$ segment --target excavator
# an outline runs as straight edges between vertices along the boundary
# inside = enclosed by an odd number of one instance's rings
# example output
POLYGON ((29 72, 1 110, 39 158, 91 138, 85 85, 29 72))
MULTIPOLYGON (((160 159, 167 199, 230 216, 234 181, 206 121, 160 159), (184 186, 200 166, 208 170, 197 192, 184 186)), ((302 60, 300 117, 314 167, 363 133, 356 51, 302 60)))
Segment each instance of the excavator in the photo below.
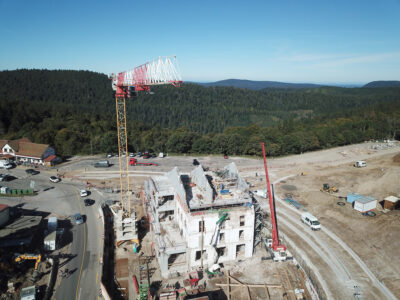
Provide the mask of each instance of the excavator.
POLYGON ((17 255, 14 260, 15 262, 20 263, 24 260, 36 260, 35 266, 34 270, 36 271, 38 268, 39 264, 41 261, 41 254, 32 254, 27 253, 23 254, 15 254, 17 255))

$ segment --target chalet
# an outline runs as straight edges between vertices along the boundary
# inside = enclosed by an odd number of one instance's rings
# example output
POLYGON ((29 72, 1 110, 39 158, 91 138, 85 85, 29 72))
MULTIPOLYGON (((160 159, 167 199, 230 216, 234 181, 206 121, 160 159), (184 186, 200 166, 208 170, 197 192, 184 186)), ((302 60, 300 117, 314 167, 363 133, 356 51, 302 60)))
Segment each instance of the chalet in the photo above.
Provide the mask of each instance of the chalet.
POLYGON ((13 161, 18 164, 46 165, 48 166, 52 165, 60 159, 56 157, 54 148, 53 148, 46 144, 42 144, 32 143, 28 138, 21 138, 23 139, 11 140, 0 140, 0 159, 6 159, 10 161, 13 161))

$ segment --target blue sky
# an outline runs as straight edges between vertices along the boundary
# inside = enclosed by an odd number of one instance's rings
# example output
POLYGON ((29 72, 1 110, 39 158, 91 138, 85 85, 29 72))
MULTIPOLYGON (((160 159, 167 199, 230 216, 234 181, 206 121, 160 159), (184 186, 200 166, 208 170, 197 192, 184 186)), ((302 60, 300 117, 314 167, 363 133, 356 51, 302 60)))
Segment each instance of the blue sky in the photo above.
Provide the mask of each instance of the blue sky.
POLYGON ((400 0, 363 1, 319 0, 267 1, 207 1, 102 1, 0 0, 0 70, 23 68, 67 69, 90 70, 108 74, 127 70, 159 56, 177 55, 183 79, 190 81, 211 81, 231 78, 293 82, 334 83, 361 83, 377 80, 400 80, 400 0))

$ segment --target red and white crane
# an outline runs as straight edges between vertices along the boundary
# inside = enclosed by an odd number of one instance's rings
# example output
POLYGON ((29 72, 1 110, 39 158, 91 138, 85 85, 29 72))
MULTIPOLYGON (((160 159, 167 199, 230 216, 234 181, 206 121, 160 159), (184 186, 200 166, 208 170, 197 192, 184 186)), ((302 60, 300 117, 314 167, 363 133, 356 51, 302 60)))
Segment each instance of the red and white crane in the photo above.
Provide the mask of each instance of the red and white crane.
POLYGON ((115 92, 117 120, 118 142, 118 147, 120 174, 121 202, 123 212, 125 217, 130 217, 131 213, 130 200, 130 186, 128 168, 129 164, 128 159, 127 129, 126 118, 126 108, 125 99, 130 98, 139 91, 150 91, 150 87, 154 85, 160 85, 171 84, 175 86, 180 86, 182 81, 177 62, 176 57, 160 57, 137 67, 132 70, 118 73, 117 75, 112 74, 111 78, 112 82, 112 86, 115 92))
POLYGON ((275 203, 273 195, 271 191, 271 185, 269 179, 266 157, 264 143, 261 143, 263 154, 265 173, 269 200, 270 212, 272 227, 272 240, 271 247, 274 254, 274 261, 282 261, 286 260, 286 246, 280 244, 279 237, 277 221, 275 206, 275 203))

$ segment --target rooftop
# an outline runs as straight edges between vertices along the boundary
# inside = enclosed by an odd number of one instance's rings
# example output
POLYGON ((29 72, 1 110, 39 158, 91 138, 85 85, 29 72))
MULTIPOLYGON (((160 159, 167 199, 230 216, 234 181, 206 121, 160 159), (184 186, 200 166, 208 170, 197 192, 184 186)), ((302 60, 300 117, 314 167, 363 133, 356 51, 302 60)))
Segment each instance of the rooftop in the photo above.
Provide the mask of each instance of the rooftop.
POLYGON ((11 235, 23 233, 22 232, 32 232, 28 229, 30 229, 39 225, 43 217, 39 216, 20 216, 20 217, 14 220, 10 223, 4 227, 0 229, 0 239, 5 238, 11 235))
POLYGON ((0 211, 1 211, 5 210, 8 206, 9 205, 4 204, 0 204, 0 211))

